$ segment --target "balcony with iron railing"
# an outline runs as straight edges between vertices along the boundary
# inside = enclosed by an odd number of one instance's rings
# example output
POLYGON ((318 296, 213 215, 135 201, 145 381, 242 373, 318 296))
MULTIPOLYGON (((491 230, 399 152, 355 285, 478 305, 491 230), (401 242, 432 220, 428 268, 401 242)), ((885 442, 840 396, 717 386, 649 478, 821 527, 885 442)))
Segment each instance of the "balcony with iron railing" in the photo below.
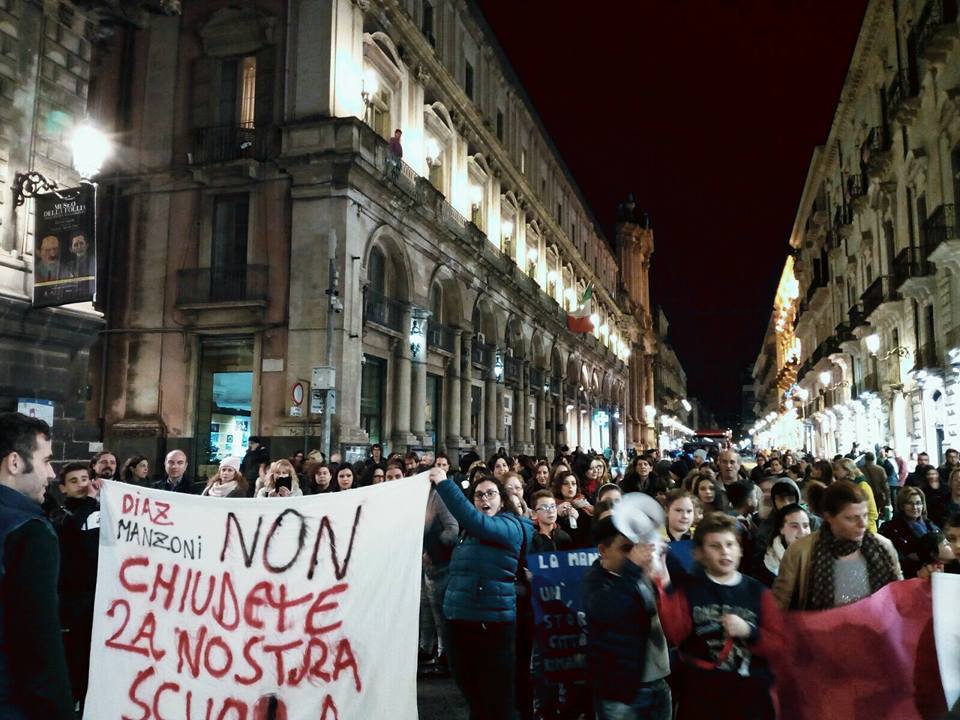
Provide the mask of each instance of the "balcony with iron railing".
POLYGON ((479 342, 475 339, 471 346, 471 362, 476 365, 487 368, 491 365, 495 351, 495 346, 493 345, 479 342))
POLYGON ((868 317, 883 303, 896 301, 898 298, 893 276, 887 275, 883 275, 877 277, 868 287, 861 297, 864 315, 868 317))
POLYGON ((428 349, 441 350, 450 353, 454 353, 454 344, 456 339, 455 330, 448 326, 433 322, 428 321, 427 336, 428 349))
POLYGON ((862 307, 861 303, 855 303, 849 308, 848 315, 851 330, 861 326, 866 326, 868 323, 862 307))
POLYGON ((942 61, 951 47, 953 39, 957 37, 957 25, 958 5, 957 0, 929 0, 915 22, 910 32, 910 44, 918 55, 931 62, 942 61))
POLYGON ((937 207, 929 216, 924 223, 924 236, 926 243, 927 255, 928 259, 939 246, 946 242, 960 239, 957 225, 956 208, 955 204, 945 204, 937 207))
POLYGON ((888 127, 883 125, 872 127, 860 149, 861 161, 866 164, 868 175, 878 179, 885 175, 890 169, 891 151, 891 135, 888 127))
POLYGON ((887 110, 890 116, 902 123, 911 121, 919 108, 919 84, 916 78, 916 71, 911 68, 901 70, 895 74, 885 93, 887 110))
POLYGON ((530 390, 536 392, 540 392, 543 388, 545 380, 544 370, 531 366, 529 375, 530 381, 530 390))
POLYGON ((364 322, 373 323, 397 332, 403 332, 403 318, 406 307, 404 303, 385 296, 380 292, 368 289, 365 294, 364 315, 364 322))
POLYGON ((245 159, 262 161, 268 158, 274 145, 273 140, 276 133, 272 127, 255 127, 251 125, 232 125, 216 126, 197 129, 194 134, 193 150, 190 156, 190 164, 195 165, 232 161, 245 159))
POLYGON ((224 304, 254 304, 265 305, 268 298, 268 267, 264 265, 244 265, 235 267, 219 268, 202 268, 182 269, 177 271, 177 290, 176 303, 178 307, 224 304))
POLYGON ((513 356, 505 355, 503 359, 504 378, 504 382, 513 385, 517 385, 520 383, 522 370, 522 359, 513 356))
POLYGON ((854 206, 854 210, 862 209, 861 204, 866 196, 869 185, 869 181, 865 174, 859 173, 850 175, 846 179, 846 183, 847 197, 854 206))
POLYGON ((906 247, 900 251, 894 260, 893 266, 894 288, 899 290, 908 279, 924 277, 930 274, 929 264, 923 251, 917 247, 906 247))

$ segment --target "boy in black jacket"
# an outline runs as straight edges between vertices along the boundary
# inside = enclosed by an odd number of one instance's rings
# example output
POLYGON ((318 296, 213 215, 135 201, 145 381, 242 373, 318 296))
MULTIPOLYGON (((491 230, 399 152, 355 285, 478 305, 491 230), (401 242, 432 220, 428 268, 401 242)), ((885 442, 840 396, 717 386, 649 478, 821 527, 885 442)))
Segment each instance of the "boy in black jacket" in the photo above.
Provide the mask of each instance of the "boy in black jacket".
POLYGON ((684 666, 684 686, 679 701, 678 720, 773 720, 776 714, 771 700, 772 674, 764 658, 782 648, 782 618, 770 591, 757 580, 743 575, 737 570, 741 557, 737 520, 721 513, 708 513, 698 525, 694 535, 695 557, 701 567, 693 574, 678 578, 672 586, 668 576, 660 589, 660 615, 667 638, 677 648, 684 666))
POLYGON ((656 591, 647 576, 653 556, 654 545, 632 542, 617 530, 609 516, 594 525, 600 557, 584 576, 583 591, 587 625, 587 677, 594 694, 594 703, 597 719, 622 718, 629 720, 670 720, 672 712, 671 691, 664 679, 669 673, 669 660, 666 641, 657 616, 656 591))
POLYGON ((90 495, 90 479, 88 465, 81 463, 69 463, 60 470, 59 485, 64 497, 64 508, 67 514, 58 529, 61 557, 59 585, 61 622, 68 667, 75 701, 82 707, 87 688, 99 546, 99 502, 90 495))

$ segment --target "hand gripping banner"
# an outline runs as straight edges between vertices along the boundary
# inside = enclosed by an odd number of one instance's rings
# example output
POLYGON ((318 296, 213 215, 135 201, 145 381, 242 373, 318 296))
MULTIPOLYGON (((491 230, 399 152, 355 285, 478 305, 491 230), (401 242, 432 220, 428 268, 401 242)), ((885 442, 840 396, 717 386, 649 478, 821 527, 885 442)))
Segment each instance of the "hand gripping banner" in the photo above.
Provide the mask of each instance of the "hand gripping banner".
POLYGON ((101 495, 101 533, 89 688, 84 720, 260 720, 269 716, 282 720, 362 720, 387 717, 397 720, 416 720, 416 661, 423 522, 429 484, 425 473, 414 478, 321 496, 264 499, 233 499, 192 496, 105 482, 101 495))

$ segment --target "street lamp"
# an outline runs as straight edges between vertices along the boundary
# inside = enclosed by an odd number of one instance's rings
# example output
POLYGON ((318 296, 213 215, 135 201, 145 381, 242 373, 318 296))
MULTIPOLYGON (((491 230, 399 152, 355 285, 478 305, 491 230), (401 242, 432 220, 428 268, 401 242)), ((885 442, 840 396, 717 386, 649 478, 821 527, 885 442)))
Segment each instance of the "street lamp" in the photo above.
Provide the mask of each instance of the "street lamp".
POLYGON ((821 385, 827 386, 830 384, 832 377, 832 373, 826 370, 819 373, 818 378, 821 385))
POLYGON ((363 72, 361 95, 365 108, 365 122, 369 123, 369 119, 370 109, 373 103, 372 99, 378 91, 379 87, 379 79, 376 72, 371 67, 363 72))
MULTIPOLYGON (((83 180, 88 181, 99 173, 111 150, 111 144, 106 134, 91 124, 83 123, 75 128, 70 140, 74 168, 83 180)), ((12 188, 16 207, 22 206, 26 200, 37 195, 57 190, 59 186, 55 181, 48 179, 37 171, 31 170, 24 173, 16 172, 12 188)))
POLYGON ((876 333, 866 336, 864 340, 867 349, 870 354, 875 355, 879 351, 880 345, 880 336, 876 333))
POLYGON ((441 150, 439 144, 436 139, 431 137, 426 140, 425 146, 427 166, 433 167, 439 165, 439 161, 441 150))
POLYGON ((81 178, 88 179, 97 175, 111 151, 111 144, 106 134, 91 124, 83 123, 75 128, 70 141, 74 166, 81 178))

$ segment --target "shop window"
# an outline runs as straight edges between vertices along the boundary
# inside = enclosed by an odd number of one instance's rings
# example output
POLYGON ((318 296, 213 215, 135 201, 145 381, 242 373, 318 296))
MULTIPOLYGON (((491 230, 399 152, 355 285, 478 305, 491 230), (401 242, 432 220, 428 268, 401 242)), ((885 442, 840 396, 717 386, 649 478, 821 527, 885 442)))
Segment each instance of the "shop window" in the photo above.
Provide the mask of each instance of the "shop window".
POLYGON ((196 455, 193 460, 198 480, 215 472, 221 459, 231 456, 243 456, 251 430, 253 382, 253 342, 250 337, 238 338, 202 338, 198 391, 196 436, 197 440, 196 455))
POLYGON ((361 383, 360 416, 360 426, 367 434, 371 444, 384 442, 383 409, 385 400, 386 360, 369 355, 364 355, 361 383))

